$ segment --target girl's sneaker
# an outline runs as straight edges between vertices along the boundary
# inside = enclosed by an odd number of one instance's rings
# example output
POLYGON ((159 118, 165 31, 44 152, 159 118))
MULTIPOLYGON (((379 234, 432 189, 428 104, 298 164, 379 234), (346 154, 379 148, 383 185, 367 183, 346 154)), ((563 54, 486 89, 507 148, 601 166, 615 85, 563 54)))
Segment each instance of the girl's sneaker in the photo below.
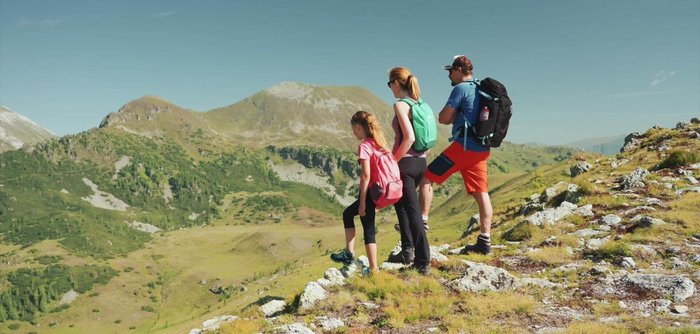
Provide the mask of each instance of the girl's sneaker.
POLYGON ((361 272, 363 277, 365 277, 372 276, 372 272, 369 267, 363 267, 361 272))
POLYGON ((354 258, 353 254, 348 251, 347 249, 343 249, 343 250, 337 253, 332 253, 330 256, 331 260, 335 262, 341 263, 347 266, 351 265, 354 259, 354 258))

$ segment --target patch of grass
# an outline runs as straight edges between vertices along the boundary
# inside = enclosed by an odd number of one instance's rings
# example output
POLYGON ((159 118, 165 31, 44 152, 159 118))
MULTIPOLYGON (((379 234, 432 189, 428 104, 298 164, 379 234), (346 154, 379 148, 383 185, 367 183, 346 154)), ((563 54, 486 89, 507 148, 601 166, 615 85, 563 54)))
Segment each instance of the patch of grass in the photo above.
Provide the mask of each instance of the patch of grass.
POLYGON ((622 242, 609 241, 602 245, 597 249, 591 249, 584 251, 584 255, 589 256, 598 261, 601 260, 613 260, 617 259, 621 257, 627 257, 632 255, 630 248, 626 243, 622 242))
POLYGON ((663 160, 656 166, 656 170, 667 168, 677 168, 690 165, 695 163, 700 162, 700 154, 695 152, 691 152, 682 150, 674 150, 663 160))
POLYGON ((623 334, 630 333, 630 331, 620 325, 614 324, 604 324, 593 322, 577 322, 569 325, 566 330, 561 333, 568 334, 587 334, 591 333, 602 334, 623 334))
POLYGON ((539 248, 534 251, 526 253, 527 257, 535 261, 552 265, 560 265, 572 262, 574 260, 575 256, 567 251, 566 247, 560 246, 556 246, 554 247, 545 247, 539 248))
POLYGON ((419 294, 414 296, 396 295, 392 295, 385 300, 385 305, 382 309, 387 317, 389 325, 393 328, 402 328, 407 324, 411 324, 416 323, 430 319, 437 320, 441 319, 451 313, 451 306, 456 298, 445 293, 434 293, 432 294, 419 294))
POLYGON ((500 292, 496 293, 476 294, 459 294, 455 312, 445 317, 441 324, 442 328, 449 333, 456 333, 466 331, 473 333, 527 333, 522 324, 525 318, 529 317, 535 311, 537 303, 530 295, 514 292, 500 292))
POLYGON ((534 232, 534 230, 538 228, 527 221, 521 221, 513 227, 502 234, 502 239, 509 241, 523 241, 531 238, 534 232))
POLYGON ((218 334, 246 334, 259 333, 264 327, 263 321, 257 320, 253 320, 239 319, 234 321, 225 323, 220 326, 219 330, 214 333, 218 334))

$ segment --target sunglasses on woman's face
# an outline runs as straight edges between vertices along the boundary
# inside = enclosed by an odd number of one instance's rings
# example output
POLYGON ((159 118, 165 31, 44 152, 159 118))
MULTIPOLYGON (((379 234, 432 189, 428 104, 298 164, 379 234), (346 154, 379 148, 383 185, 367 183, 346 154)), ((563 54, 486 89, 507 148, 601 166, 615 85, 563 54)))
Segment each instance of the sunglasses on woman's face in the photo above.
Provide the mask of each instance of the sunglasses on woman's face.
POLYGON ((391 88, 391 84, 393 83, 393 79, 392 81, 388 81, 387 84, 388 87, 391 88))

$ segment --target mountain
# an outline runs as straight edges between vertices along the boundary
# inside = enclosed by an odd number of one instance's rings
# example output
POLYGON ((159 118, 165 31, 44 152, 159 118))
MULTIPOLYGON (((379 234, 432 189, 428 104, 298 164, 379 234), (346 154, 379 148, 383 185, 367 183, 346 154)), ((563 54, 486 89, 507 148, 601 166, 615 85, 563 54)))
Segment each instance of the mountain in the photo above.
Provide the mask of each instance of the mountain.
POLYGON ((391 107, 363 87, 321 86, 292 82, 283 82, 251 96, 237 103, 207 112, 207 118, 212 121, 217 131, 256 146, 260 145, 334 147, 354 151, 358 144, 352 133, 350 126, 350 118, 357 111, 363 110, 375 114, 379 120, 385 132, 391 132, 390 121, 393 116, 391 107))
POLYGON ((625 135, 621 135, 617 136, 613 136, 589 138, 580 140, 562 145, 564 146, 573 147, 581 149, 586 151, 591 152, 599 153, 605 155, 611 155, 619 153, 620 149, 623 146, 624 142, 625 135))
POLYGON ((15 112, 4 106, 0 106, 0 152, 11 150, 18 149, 26 145, 31 145, 44 140, 55 138, 57 136, 50 131, 38 125, 29 119, 15 112))
MULTIPOLYGON (((284 297, 297 292, 299 285, 327 265, 327 251, 342 245, 342 205, 355 199, 357 187, 356 141, 349 128, 349 117, 359 108, 373 108, 389 134, 390 106, 360 87, 327 87, 285 82, 229 106, 206 112, 191 111, 155 96, 145 96, 128 103, 106 117, 98 128, 0 154, 0 263, 0 332, 16 325, 38 333, 97 332, 119 333, 133 329, 135 333, 182 332, 195 320, 228 307, 243 307, 255 302, 268 290, 284 297), (244 131, 260 132, 255 137, 244 131)), ((490 184, 497 192, 546 168, 558 168, 580 154, 570 148, 530 146, 506 143, 492 152, 490 184)), ((464 219, 465 207, 451 206, 465 199, 459 176, 436 188, 434 217, 457 217, 464 219)), ((377 218, 382 244, 394 243, 393 212, 385 210, 377 218)), ((432 235, 446 240, 455 237, 455 225, 444 231, 437 225, 432 235)), ((441 145, 448 143, 443 133, 441 145)))

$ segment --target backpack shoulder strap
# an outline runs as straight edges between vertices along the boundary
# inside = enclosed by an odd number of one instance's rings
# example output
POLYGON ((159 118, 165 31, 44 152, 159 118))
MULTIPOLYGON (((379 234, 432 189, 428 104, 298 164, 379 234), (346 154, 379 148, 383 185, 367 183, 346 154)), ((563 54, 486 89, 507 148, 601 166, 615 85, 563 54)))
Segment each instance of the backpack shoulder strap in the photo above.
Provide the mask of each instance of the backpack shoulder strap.
MULTIPOLYGON (((417 104, 417 103, 412 100, 413 99, 407 98, 401 98, 403 99, 399 99, 399 101, 402 101, 408 104, 410 108, 414 108, 412 107, 417 104)), ((419 104, 423 101, 419 99, 418 104, 419 104)))

